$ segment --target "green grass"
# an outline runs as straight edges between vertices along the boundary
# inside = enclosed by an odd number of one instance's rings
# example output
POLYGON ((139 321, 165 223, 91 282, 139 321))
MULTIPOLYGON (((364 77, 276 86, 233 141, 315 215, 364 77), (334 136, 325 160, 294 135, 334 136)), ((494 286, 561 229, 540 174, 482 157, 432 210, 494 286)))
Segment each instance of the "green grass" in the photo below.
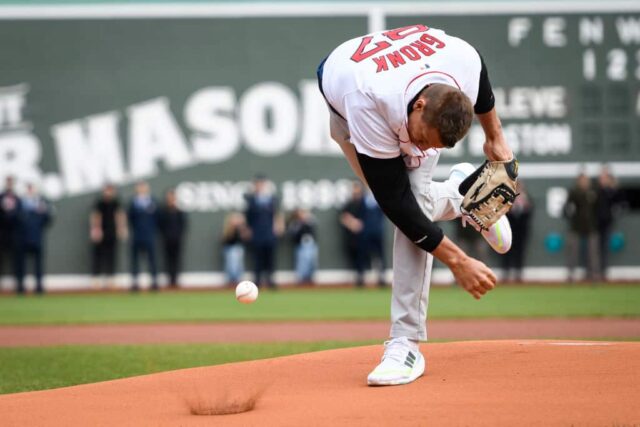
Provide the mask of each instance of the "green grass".
POLYGON ((275 357, 285 355, 367 344, 369 342, 318 342, 314 343, 227 344, 136 345, 31 347, 11 348, 0 348, 0 394, 47 389, 153 373, 163 371, 185 368, 275 357))
MULTIPOLYGON (((31 296, 24 297, 6 296, 0 297, 0 325, 116 323, 248 321, 317 320, 345 320, 388 319, 390 290, 326 289, 311 290, 281 290, 277 292, 263 292, 257 302, 251 305, 241 305, 235 301, 232 291, 192 292, 131 295, 127 293, 31 296)), ((640 317, 640 286, 600 285, 596 286, 507 286, 499 288, 477 301, 459 288, 433 288, 430 296, 429 315, 431 319, 450 318, 581 317, 640 317)))

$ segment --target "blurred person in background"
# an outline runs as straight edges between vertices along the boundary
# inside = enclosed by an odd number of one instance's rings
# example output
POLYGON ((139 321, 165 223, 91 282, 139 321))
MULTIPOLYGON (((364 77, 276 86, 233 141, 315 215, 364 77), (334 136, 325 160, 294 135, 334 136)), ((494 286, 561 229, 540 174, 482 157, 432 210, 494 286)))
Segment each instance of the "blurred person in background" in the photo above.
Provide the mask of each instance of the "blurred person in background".
POLYGON ((362 234, 364 225, 363 221, 364 211, 364 193, 362 184, 358 181, 353 181, 351 197, 341 209, 339 219, 343 232, 343 241, 344 247, 350 267, 356 272, 356 286, 361 288, 364 284, 364 273, 366 261, 366 255, 363 236, 362 234))
POLYGON ((116 269, 117 255, 117 241, 127 239, 127 222, 126 215, 117 194, 115 186, 109 184, 104 187, 100 196, 95 203, 90 215, 90 238, 92 245, 92 274, 94 281, 94 286, 100 286, 101 276, 104 276, 107 287, 113 287, 116 269))
POLYGON ((246 223, 245 216, 239 212, 230 212, 224 219, 221 241, 223 249, 223 262, 228 286, 235 286, 241 279, 244 274, 245 268, 244 257, 245 259, 245 243, 250 240, 251 233, 246 223))
POLYGON ((246 195, 247 208, 245 214, 248 226, 251 231, 251 237, 250 241, 253 258, 255 283, 259 286, 266 282, 267 286, 272 289, 276 288, 273 276, 277 245, 277 239, 284 231, 284 222, 278 210, 278 200, 271 188, 264 173, 255 176, 253 191, 246 195))
POLYGON ((597 232, 598 236, 599 254, 599 274, 602 279, 607 280, 607 269, 609 266, 609 244, 614 223, 624 202, 622 193, 619 191, 615 177, 611 173, 608 167, 603 166, 598 178, 596 209, 597 232))
POLYGON ((17 276, 17 285, 18 293, 24 292, 24 277, 26 270, 26 264, 28 260, 33 259, 34 272, 36 287, 35 291, 39 294, 44 294, 43 280, 44 260, 45 234, 46 228, 50 225, 52 218, 52 208, 49 202, 39 194, 35 186, 31 183, 27 185, 27 192, 23 199, 21 220, 22 224, 21 231, 20 248, 21 252, 18 256, 20 265, 17 276))
MULTIPOLYGON (((20 267, 18 264, 18 259, 20 215, 22 207, 22 202, 15 192, 14 187, 14 181, 13 177, 9 176, 5 179, 4 189, 0 194, 0 286, 2 278, 5 264, 9 266, 13 275, 17 278, 17 274, 20 267)), ((23 289, 16 288, 17 293, 22 293, 23 289)))
POLYGON ((377 271, 377 283, 379 287, 386 287, 386 282, 385 277, 386 267, 384 245, 384 230, 385 218, 383 213, 371 192, 367 192, 363 201, 363 212, 362 243, 367 265, 377 271))
POLYGON ((512 245, 510 250, 505 254, 501 256, 503 263, 503 267, 506 281, 511 280, 518 282, 522 282, 522 272, 524 267, 526 256, 526 250, 530 233, 530 226, 534 208, 533 202, 522 180, 518 180, 516 190, 519 194, 515 200, 511 209, 507 214, 512 230, 512 245))
POLYGON ((155 242, 157 231, 158 204, 150 193, 150 189, 148 183, 144 182, 138 182, 135 187, 135 194, 130 203, 128 210, 128 219, 131 231, 131 268, 132 280, 131 291, 136 293, 139 289, 138 279, 139 267, 139 260, 140 254, 145 254, 147 258, 151 277, 151 290, 158 291, 157 274, 157 265, 155 247, 155 242))
POLYGON ((178 288, 178 277, 181 269, 184 235, 185 237, 187 226, 187 218, 185 213, 178 207, 176 194, 174 188, 166 191, 165 202, 160 211, 159 216, 159 227, 163 243, 165 267, 168 277, 169 287, 174 288, 178 288))
POLYGON ((575 186, 570 191, 564 209, 564 213, 569 222, 568 256, 569 281, 575 280, 575 269, 579 261, 586 269, 586 280, 591 281, 597 279, 598 267, 598 243, 596 229, 596 213, 597 193, 592 187, 590 179, 584 172, 577 177, 575 186))
POLYGON ((287 233, 292 239, 294 246, 294 260, 297 283, 311 285, 314 281, 314 275, 317 268, 318 258, 318 248, 316 240, 316 225, 315 220, 311 213, 307 210, 298 208, 292 214, 287 227, 287 233))

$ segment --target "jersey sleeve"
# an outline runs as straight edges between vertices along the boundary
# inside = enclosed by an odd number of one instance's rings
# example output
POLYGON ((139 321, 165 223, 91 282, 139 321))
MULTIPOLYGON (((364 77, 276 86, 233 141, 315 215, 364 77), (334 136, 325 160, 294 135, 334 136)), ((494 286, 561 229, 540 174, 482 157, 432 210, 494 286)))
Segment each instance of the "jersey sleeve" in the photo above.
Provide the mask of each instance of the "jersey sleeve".
POLYGON ((373 158, 386 159, 397 157, 400 155, 400 151, 398 139, 389 126, 384 116, 379 110, 375 102, 362 93, 356 92, 346 96, 344 100, 347 114, 346 118, 348 123, 351 143, 355 146, 357 152, 373 158))
POLYGON ((474 112, 477 114, 484 114, 492 110, 495 104, 495 100, 490 81, 489 80, 487 68, 481 55, 480 57, 481 63, 481 69, 479 81, 479 88, 477 100, 474 106, 474 112))

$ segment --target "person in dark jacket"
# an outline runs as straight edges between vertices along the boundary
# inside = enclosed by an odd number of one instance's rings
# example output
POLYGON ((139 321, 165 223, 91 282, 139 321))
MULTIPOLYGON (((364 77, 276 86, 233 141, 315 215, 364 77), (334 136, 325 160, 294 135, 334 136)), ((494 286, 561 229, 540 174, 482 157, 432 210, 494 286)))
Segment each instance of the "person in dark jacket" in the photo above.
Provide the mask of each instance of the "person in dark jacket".
POLYGON ((362 186, 359 181, 352 182, 352 190, 351 197, 342 208, 340 213, 339 220, 343 230, 343 241, 344 247, 350 266, 356 272, 356 286, 360 287, 364 286, 364 272, 366 264, 366 250, 363 237, 364 198, 364 194, 362 186))
POLYGON ((569 280, 574 280, 574 271, 578 261, 586 267, 586 280, 597 280, 598 264, 598 247, 596 229, 596 207, 597 196, 596 191, 592 188, 590 178, 583 173, 578 176, 575 186, 569 192, 568 198, 563 211, 569 223, 568 256, 569 280))
POLYGON ((50 225, 52 217, 52 209, 48 201, 38 194, 37 190, 33 184, 27 184, 27 193, 23 199, 21 221, 21 237, 20 247, 21 253, 19 257, 21 265, 18 271, 17 280, 17 289, 18 293, 24 292, 24 276, 26 269, 26 263, 29 259, 33 259, 35 281, 36 283, 36 293, 40 294, 44 293, 43 279, 44 251, 44 240, 46 228, 50 225))
POLYGON ((522 272, 524 267, 526 256, 526 250, 529 238, 530 226, 531 220, 533 216, 534 204, 522 180, 518 180, 516 190, 519 194, 514 203, 511 209, 507 214, 512 230, 512 247, 506 254, 502 255, 503 267, 505 276, 505 280, 511 280, 518 282, 522 282, 522 272), (513 269, 513 277, 510 275, 513 269))
POLYGON ((318 262, 318 250, 315 220, 310 212, 301 208, 295 210, 292 214, 287 227, 287 233, 293 242, 294 248, 294 263, 296 274, 297 283, 302 285, 305 284, 311 285, 314 281, 314 277, 318 262))
POLYGON ((116 188, 112 185, 106 185, 103 189, 100 198, 95 202, 90 215, 90 238, 92 245, 92 264, 91 269, 95 285, 99 285, 99 279, 103 274, 106 280, 107 287, 113 287, 116 269, 117 251, 117 244, 118 240, 124 240, 127 236, 127 231, 126 216, 116 192, 116 188))
MULTIPOLYGON (((5 185, 4 190, 0 195, 0 285, 2 278, 5 264, 9 266, 17 282, 17 278, 21 265, 19 246, 20 244, 20 217, 22 209, 22 202, 15 192, 14 187, 14 178, 10 176, 5 178, 5 185)), ((17 288, 17 293, 23 293, 24 289, 17 288)))
POLYGON ((385 216, 371 193, 367 193, 364 198, 362 238, 363 250, 366 255, 366 261, 369 266, 377 271, 377 282, 379 287, 385 287, 386 283, 385 278, 386 266, 384 246, 384 232, 385 216))
POLYGON ((169 189, 165 196, 165 203, 162 207, 159 217, 159 226, 163 242, 165 267, 168 275, 169 287, 178 288, 178 277, 180 272, 181 266, 183 243, 187 227, 187 218, 185 213, 178 207, 176 194, 174 189, 169 189))
POLYGON ((603 167, 598 178, 596 205, 596 217, 599 253, 599 274, 601 278, 606 280, 607 276, 607 269, 609 265, 609 242, 616 217, 623 202, 621 192, 618 190, 616 181, 607 167, 603 167))
POLYGON ((246 195, 247 206, 245 215, 251 234, 251 248, 253 256, 255 282, 259 287, 264 282, 272 289, 276 287, 273 277, 277 243, 277 239, 284 231, 283 220, 278 210, 278 199, 270 189, 266 176, 259 174, 254 180, 254 189, 252 193, 246 195))
POLYGON ((151 290, 158 291, 157 274, 157 268, 155 247, 155 243, 157 228, 158 204, 150 193, 149 185, 145 182, 138 182, 135 188, 135 194, 130 203, 128 211, 128 219, 131 232, 131 265, 132 283, 131 290, 136 293, 139 289, 138 281, 139 265, 139 257, 141 253, 147 256, 151 278, 151 290))

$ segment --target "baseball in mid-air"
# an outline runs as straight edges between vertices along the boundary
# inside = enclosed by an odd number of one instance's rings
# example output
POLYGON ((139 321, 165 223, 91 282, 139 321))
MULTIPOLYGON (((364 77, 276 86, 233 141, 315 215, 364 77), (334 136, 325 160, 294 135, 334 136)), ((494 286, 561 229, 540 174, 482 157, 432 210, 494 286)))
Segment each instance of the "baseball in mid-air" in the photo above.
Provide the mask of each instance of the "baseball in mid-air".
POLYGON ((257 299, 259 294, 259 290, 255 283, 251 281, 241 281, 236 287, 235 294, 238 301, 245 304, 251 304, 257 299))

